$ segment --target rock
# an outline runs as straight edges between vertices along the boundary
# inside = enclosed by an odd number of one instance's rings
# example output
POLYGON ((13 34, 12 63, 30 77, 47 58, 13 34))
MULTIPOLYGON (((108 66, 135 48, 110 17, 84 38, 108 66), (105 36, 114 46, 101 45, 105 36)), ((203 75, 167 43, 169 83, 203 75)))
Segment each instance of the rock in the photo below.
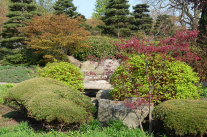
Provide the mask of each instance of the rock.
POLYGON ((109 84, 109 82, 105 80, 99 80, 95 81, 89 81, 89 83, 98 83, 105 84, 109 84))
POLYGON ((90 73, 88 74, 89 76, 91 71, 92 73, 98 65, 98 62, 86 61, 82 63, 81 63, 80 67, 81 69, 81 73, 82 71, 85 75, 85 73, 90 73))
POLYGON ((141 115, 141 121, 143 121, 145 117, 149 114, 149 107, 148 105, 142 106, 141 105, 140 109, 132 110, 130 107, 124 106, 124 101, 113 101, 106 99, 98 99, 98 111, 97 118, 102 125, 102 126, 106 126, 108 121, 111 120, 118 120, 118 119, 122 121, 126 125, 130 128, 135 128, 139 127, 139 122, 137 117, 136 114, 136 112, 139 118, 141 115))
POLYGON ((107 59, 107 60, 102 61, 95 70, 94 72, 96 75, 100 75, 107 74, 109 71, 110 74, 114 72, 116 68, 120 65, 118 61, 118 60, 107 59))
POLYGON ((96 98, 99 99, 110 99, 110 93, 109 95, 110 90, 99 90, 96 95, 96 98))
POLYGON ((79 68, 80 68, 81 62, 73 57, 74 56, 68 56, 69 59, 71 63, 78 67, 79 68))

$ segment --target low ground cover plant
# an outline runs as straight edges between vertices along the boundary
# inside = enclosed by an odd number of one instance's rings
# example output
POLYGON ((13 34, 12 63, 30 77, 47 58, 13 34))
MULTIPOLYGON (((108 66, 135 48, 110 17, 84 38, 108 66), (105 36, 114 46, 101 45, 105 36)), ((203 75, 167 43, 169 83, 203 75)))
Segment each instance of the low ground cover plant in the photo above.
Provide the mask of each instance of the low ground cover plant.
POLYGON ((109 121, 108 126, 106 127, 102 127, 101 129, 99 122, 97 120, 93 120, 89 125, 83 125, 79 131, 80 132, 73 132, 69 134, 69 136, 73 136, 88 137, 152 137, 152 135, 142 133, 142 131, 138 128, 134 129, 132 128, 130 129, 119 120, 115 121, 109 121))
POLYGON ((31 79, 34 74, 35 67, 33 66, 29 67, 23 66, 13 66, 8 65, 4 66, 0 66, 0 82, 14 83, 18 83, 23 81, 26 80, 31 79))
POLYGON ((207 87, 202 87, 201 91, 200 89, 200 94, 201 98, 207 98, 207 87))
POLYGON ((36 74, 39 77, 47 77, 55 79, 62 82, 66 85, 71 87, 72 88, 77 90, 82 91, 84 90, 83 79, 84 79, 83 74, 84 73, 81 73, 80 69, 73 64, 72 63, 64 62, 52 62, 54 63, 49 63, 43 68, 38 70, 36 74))
POLYGON ((186 136, 206 136, 207 126, 207 115, 206 117, 207 109, 207 103, 206 101, 194 100, 169 100, 160 104, 154 108, 153 113, 155 119, 161 122, 161 126, 163 124, 165 131, 166 134, 171 135, 177 136, 181 136, 185 137, 186 136))
POLYGON ((3 98, 7 91, 11 88, 15 86, 15 84, 14 84, 8 83, 10 84, 0 85, 0 104, 4 104, 4 99, 3 98))
POLYGON ((96 110, 91 101, 90 98, 70 87, 61 82, 51 78, 34 78, 29 80, 22 82, 18 84, 9 90, 5 95, 4 99, 8 102, 15 102, 20 108, 25 116, 28 116, 37 120, 41 122, 45 128, 55 128, 61 131, 65 130, 74 126, 78 126, 87 123, 91 122, 93 118, 93 114, 96 110))

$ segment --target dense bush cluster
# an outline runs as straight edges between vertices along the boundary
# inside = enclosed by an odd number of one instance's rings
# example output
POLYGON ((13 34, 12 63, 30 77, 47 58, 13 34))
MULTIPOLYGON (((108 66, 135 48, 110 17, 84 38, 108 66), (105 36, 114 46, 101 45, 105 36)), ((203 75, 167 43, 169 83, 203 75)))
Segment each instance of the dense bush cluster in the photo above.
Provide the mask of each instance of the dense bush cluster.
MULTIPOLYGON (((160 80, 159 80, 155 86, 155 88, 152 93, 153 96, 152 101, 156 102, 160 102, 165 100, 174 99, 199 99, 199 95, 198 91, 201 87, 194 84, 199 82, 199 77, 197 77, 197 73, 195 73, 191 67, 180 61, 175 61, 172 57, 166 61, 166 65, 164 73, 160 80)), ((145 67, 144 54, 142 58, 138 55, 134 55, 129 58, 126 64, 124 63, 118 67, 112 75, 111 80, 110 80, 113 85, 114 89, 110 91, 111 97, 115 100, 123 100, 128 97, 132 97, 136 96, 137 91, 141 97, 147 97, 149 89, 149 85, 147 80, 145 67)), ((150 64, 155 75, 159 72, 159 69, 162 63, 162 56, 155 56, 155 61, 150 64)), ((151 72, 147 73, 151 76, 151 72)))
POLYGON ((77 68, 74 64, 66 62, 56 62, 52 63, 48 63, 44 68, 38 70, 37 75, 39 77, 47 77, 55 79, 62 82, 66 85, 71 87, 72 88, 77 90, 82 91, 84 90, 83 79, 84 78, 83 75, 78 67, 77 68))
POLYGON ((5 100, 9 102, 14 102, 18 104, 25 115, 27 114, 28 116, 44 123, 45 127, 58 128, 56 129, 63 130, 72 125, 78 125, 91 122, 93 118, 93 112, 95 112, 95 109, 89 97, 85 96, 84 94, 80 93, 59 81, 55 80, 51 78, 34 78, 20 83, 12 88, 7 92, 5 96, 5 100))
POLYGON ((107 37, 99 36, 89 36, 87 41, 89 44, 90 48, 85 48, 83 47, 80 51, 73 55, 76 57, 76 58, 82 61, 86 61, 88 58, 88 56, 93 56, 94 58, 98 58, 99 60, 106 57, 111 56, 115 56, 115 55, 117 52, 117 47, 111 43, 112 41, 115 42, 120 42, 120 40, 119 39, 115 39, 107 37))
POLYGON ((163 123, 164 127, 166 133, 170 135, 183 136, 183 137, 190 136, 206 136, 207 126, 207 114, 206 116, 207 110, 207 102, 205 101, 191 100, 170 100, 162 103, 155 107, 153 111, 154 118, 159 121, 163 123))

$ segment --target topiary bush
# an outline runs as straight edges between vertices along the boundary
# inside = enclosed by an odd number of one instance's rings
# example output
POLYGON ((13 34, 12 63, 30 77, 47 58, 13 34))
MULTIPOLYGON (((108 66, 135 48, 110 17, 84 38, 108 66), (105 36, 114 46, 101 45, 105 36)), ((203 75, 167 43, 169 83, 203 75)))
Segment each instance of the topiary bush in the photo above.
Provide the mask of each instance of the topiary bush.
POLYGON ((85 90, 84 89, 83 79, 84 79, 83 75, 78 67, 77 68, 74 64, 66 62, 55 62, 53 63, 49 63, 43 68, 38 70, 37 74, 35 74, 39 77, 49 77, 57 80, 62 82, 66 85, 69 86, 74 89, 81 91, 85 90))
POLYGON ((117 47, 110 42, 114 41, 112 42, 118 42, 122 41, 120 39, 116 39, 107 37, 99 36, 89 36, 87 42, 90 43, 90 48, 82 48, 81 51, 78 52, 74 54, 74 57, 81 61, 86 61, 88 58, 88 56, 93 56, 94 58, 98 58, 99 60, 106 57, 111 56, 115 56, 115 55, 117 52, 117 47))
POLYGON ((4 99, 8 102, 14 102, 19 105, 24 114, 41 122, 46 127, 56 128, 60 130, 64 130, 68 128, 73 125, 80 125, 91 122, 93 118, 93 113, 95 112, 95 108, 91 102, 90 98, 70 87, 61 82, 51 78, 35 78, 22 82, 18 84, 9 90, 5 95, 4 99))
POLYGON ((165 132, 169 135, 169 134, 173 135, 186 137, 187 136, 206 136, 207 126, 207 114, 206 116, 207 110, 207 103, 206 101, 194 100, 169 100, 160 104, 154 108, 153 113, 153 118, 163 124, 165 132))
MULTIPOLYGON (((180 61, 176 61, 172 57, 166 61, 165 71, 162 78, 159 80, 155 86, 154 90, 152 92, 152 100, 155 103, 159 103, 162 101, 172 99, 199 99, 199 95, 198 91, 200 90, 201 86, 197 86, 194 84, 199 82, 199 78, 192 68, 185 63, 180 61)), ((149 86, 146 75, 145 62, 142 58, 145 56, 143 54, 141 59, 140 55, 131 55, 127 61, 126 66, 124 63, 118 67, 112 75, 110 81, 114 88, 114 89, 109 92, 113 100, 123 100, 128 97, 135 97, 137 90, 141 97, 148 97, 149 86)), ((158 73, 163 60, 161 56, 157 55, 154 62, 150 62, 152 66, 152 69, 155 75, 158 73)), ((148 75, 152 75, 150 71, 148 75)))

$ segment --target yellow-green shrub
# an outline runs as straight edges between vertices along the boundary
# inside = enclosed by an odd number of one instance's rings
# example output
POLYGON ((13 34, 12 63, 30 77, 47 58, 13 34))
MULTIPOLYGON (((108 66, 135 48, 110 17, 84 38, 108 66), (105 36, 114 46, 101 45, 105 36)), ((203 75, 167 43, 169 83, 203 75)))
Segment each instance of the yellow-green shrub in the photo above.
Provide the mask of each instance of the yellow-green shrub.
MULTIPOLYGON (((194 84, 199 82, 199 78, 192 68, 185 63, 180 61, 175 61, 172 57, 170 60, 166 60, 165 70, 163 75, 160 79, 155 86, 155 88, 152 93, 153 96, 152 101, 156 102, 160 102, 165 100, 174 99, 199 99, 199 95, 198 91, 200 90, 200 86, 196 86, 196 84, 194 84)), ((146 75, 145 62, 142 58, 145 56, 143 54, 141 59, 140 55, 131 55, 128 60, 126 65, 124 64, 120 65, 115 71, 112 75, 111 80, 110 80, 113 85, 114 89, 110 91, 111 97, 115 100, 123 100, 128 97, 135 97, 137 91, 141 97, 146 97, 149 90, 149 86, 148 81, 146 75), (124 78, 130 76, 132 80, 128 79, 124 78), (131 70, 127 68, 131 66, 131 70), (135 90, 133 84, 137 90, 135 90), (140 86, 135 86, 137 85, 142 85, 140 86), (129 75, 127 72, 128 69, 129 75)), ((161 56, 157 55, 154 62, 150 62, 150 65, 152 65, 152 68, 155 75, 158 73, 163 60, 161 56)), ((149 76, 153 76, 149 70, 149 76)))
POLYGON ((153 113, 153 118, 159 121, 163 124, 166 134, 170 134, 173 135, 186 137, 187 136, 202 136, 207 135, 206 133, 207 129, 207 114, 206 116, 207 110, 207 103, 206 101, 194 100, 169 100, 160 104, 154 108, 153 113))
POLYGON ((39 77, 47 77, 55 79, 62 82, 66 85, 71 87, 72 88, 77 90, 82 91, 84 90, 83 77, 84 79, 83 75, 78 67, 77 68, 74 64, 66 62, 56 62, 52 63, 48 63, 44 68, 38 70, 37 75, 39 77))

